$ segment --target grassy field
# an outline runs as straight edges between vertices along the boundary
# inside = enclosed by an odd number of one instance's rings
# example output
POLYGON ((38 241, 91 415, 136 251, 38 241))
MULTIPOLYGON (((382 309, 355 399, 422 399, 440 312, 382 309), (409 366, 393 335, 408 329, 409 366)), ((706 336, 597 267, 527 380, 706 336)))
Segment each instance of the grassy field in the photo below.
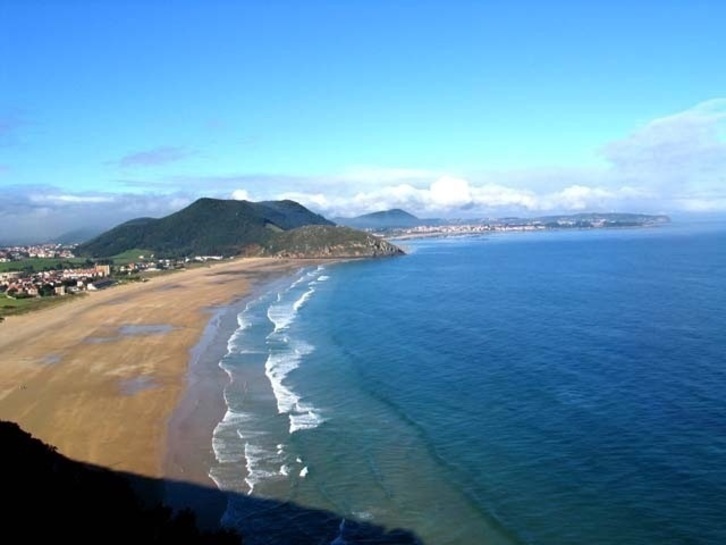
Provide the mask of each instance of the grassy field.
POLYGON ((23 314, 29 312, 75 300, 79 297, 85 297, 85 293, 61 296, 13 299, 9 298, 4 295, 0 295, 0 318, 4 319, 5 317, 14 315, 23 314))
POLYGON ((109 258, 113 260, 114 265, 125 265, 131 263, 150 260, 153 253, 152 251, 140 249, 132 249, 109 258))
POLYGON ((28 270, 33 272, 37 272, 61 268, 77 268, 87 266, 87 260, 84 258, 59 259, 55 258, 29 258, 24 260, 5 262, 0 262, 0 273, 12 271, 21 271, 28 270))
MULTIPOLYGON (((71 258, 67 259, 55 258, 29 258, 24 260, 5 262, 0 262, 0 273, 16 271, 22 271, 37 272, 62 268, 80 268, 93 266, 95 260, 84 258, 71 258)), ((152 252, 141 249, 133 249, 112 257, 113 264, 117 266, 150 259, 152 252)))

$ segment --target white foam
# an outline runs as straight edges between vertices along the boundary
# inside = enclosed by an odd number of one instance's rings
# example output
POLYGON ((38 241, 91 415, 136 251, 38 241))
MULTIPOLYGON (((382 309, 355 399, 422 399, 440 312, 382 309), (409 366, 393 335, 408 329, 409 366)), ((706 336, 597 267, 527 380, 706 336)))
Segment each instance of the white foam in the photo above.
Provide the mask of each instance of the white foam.
POLYGON ((324 418, 312 407, 308 405, 304 405, 298 402, 295 409, 297 411, 289 414, 290 425, 289 430, 290 434, 300 430, 313 429, 317 427, 324 422, 324 418))
POLYGON ((288 327, 294 319, 296 312, 292 305, 286 304, 282 304, 279 300, 278 303, 270 305, 267 311, 267 318, 273 323, 275 332, 279 331, 288 327))
POLYGON ((316 290, 312 286, 295 301, 291 304, 284 301, 279 297, 277 303, 271 304, 267 311, 267 318, 273 323, 275 332, 285 329, 293 322, 299 310, 309 299, 316 290))
POLYGON ((329 280, 330 277, 326 275, 322 275, 317 278, 318 282, 323 282, 329 280))
POLYGON ((245 336, 245 329, 238 329, 231 335, 227 342, 227 353, 230 354, 234 353, 238 351, 240 347, 240 339, 245 336))
POLYGON ((330 545, 348 545, 344 538, 345 526, 346 519, 342 519, 339 526, 339 530, 338 534, 335 538, 330 545))
POLYGON ((262 436, 269 435, 269 432, 260 430, 253 430, 249 428, 244 429, 238 429, 237 432, 238 437, 242 440, 247 440, 253 438, 262 436))
POLYGON ((265 373, 272 386, 273 392, 277 401, 279 414, 289 413, 295 410, 299 401, 299 397, 293 390, 286 386, 283 382, 292 370, 299 368, 302 357, 313 352, 314 347, 303 342, 299 342, 292 346, 288 345, 288 349, 283 349, 269 354, 265 364, 265 373))
POLYGON ((242 343, 239 342, 240 338, 245 336, 246 331, 254 325, 259 319, 255 315, 253 311, 255 307, 260 302, 256 301, 247 303, 245 309, 237 314, 236 319, 238 326, 227 341, 227 349, 228 353, 239 353, 242 343))
POLYGON ((244 452, 247 474, 245 478, 245 482, 248 487, 248 495, 252 494, 256 485, 262 481, 276 476, 279 474, 264 468, 270 461, 275 461, 275 455, 260 446, 245 443, 244 452))
POLYGON ((312 295, 315 291, 315 287, 310 287, 293 305, 293 311, 298 312, 299 310, 312 295))
POLYGON ((271 385, 277 404, 278 414, 287 414, 289 419, 289 433, 317 427, 325 420, 316 408, 308 403, 303 403, 300 397, 285 381, 291 372, 299 367, 303 356, 313 353, 314 347, 303 342, 298 342, 286 349, 270 353, 265 364, 265 372, 271 385))
POLYGON ((240 413, 229 410, 227 410, 224 417, 216 426, 213 432, 212 441, 212 447, 216 460, 220 463, 236 462, 244 459, 244 447, 241 441, 239 441, 238 428, 243 423, 250 420, 253 416, 247 413, 240 413))
POLYGON ((208 477, 214 482, 216 486, 219 490, 223 490, 224 488, 223 482, 215 475, 214 468, 212 468, 208 473, 208 477))
POLYGON ((303 282, 309 277, 311 273, 309 272, 302 274, 304 272, 304 268, 299 271, 301 276, 297 278, 291 285, 288 289, 292 289, 296 287, 303 282))
POLYGON ((249 306, 243 311, 237 314, 238 331, 242 331, 246 329, 251 326, 252 322, 249 318, 248 313, 250 307, 249 306))
POLYGON ((269 380, 277 403, 278 411, 281 414, 288 413, 294 409, 300 398, 289 388, 284 385, 283 381, 291 371, 295 369, 299 366, 300 356, 292 352, 283 352, 281 353, 270 353, 265 364, 265 373, 269 380))
POLYGON ((224 359, 223 359, 219 361, 218 366, 227 373, 229 380, 232 381, 233 377, 231 370, 231 368, 226 365, 224 359))
POLYGON ((300 471, 299 475, 301 478, 305 478, 307 476, 308 472, 308 467, 306 466, 300 471))

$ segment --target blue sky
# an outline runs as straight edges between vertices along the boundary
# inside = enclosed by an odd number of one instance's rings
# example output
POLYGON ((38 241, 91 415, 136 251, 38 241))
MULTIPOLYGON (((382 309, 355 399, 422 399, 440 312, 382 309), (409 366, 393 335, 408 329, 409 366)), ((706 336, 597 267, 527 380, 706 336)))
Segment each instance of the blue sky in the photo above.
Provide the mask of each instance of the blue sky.
POLYGON ((43 237, 87 225, 109 227, 132 217, 166 215, 202 196, 256 200, 292 198, 327 216, 359 214, 396 206, 425 217, 528 215, 573 211, 726 212, 726 41, 723 37, 726 3, 716 1, 569 2, 403 1, 233 1, 99 2, 88 0, 4 0, 0 4, 0 240, 43 237))

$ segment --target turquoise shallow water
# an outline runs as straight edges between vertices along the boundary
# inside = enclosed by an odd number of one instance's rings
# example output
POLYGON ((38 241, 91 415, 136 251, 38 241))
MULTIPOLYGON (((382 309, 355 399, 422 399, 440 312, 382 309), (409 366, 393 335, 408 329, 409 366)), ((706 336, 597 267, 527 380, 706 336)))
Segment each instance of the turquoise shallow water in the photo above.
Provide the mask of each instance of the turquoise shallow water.
MULTIPOLYGON (((407 257, 308 268, 272 286, 240 312, 221 364, 231 379, 224 392, 229 411, 215 431, 213 447, 218 461, 209 472, 221 488, 322 510, 336 521, 334 535, 309 535, 301 543, 364 542, 351 528, 354 520, 407 531, 426 544, 581 544, 726 543, 726 394, 726 282, 726 227, 722 224, 675 224, 657 229, 552 232, 407 242, 407 257)), ((280 543, 292 525, 273 508, 251 512, 239 502, 231 503, 224 520, 247 533, 249 543, 280 543)))

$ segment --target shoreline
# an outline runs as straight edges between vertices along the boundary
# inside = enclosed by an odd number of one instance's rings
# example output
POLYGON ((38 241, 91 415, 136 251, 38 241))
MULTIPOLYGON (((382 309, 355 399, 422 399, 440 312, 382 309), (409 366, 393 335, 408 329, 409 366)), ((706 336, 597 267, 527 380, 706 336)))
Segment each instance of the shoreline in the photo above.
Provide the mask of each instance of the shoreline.
MULTIPOLYGON (((20 316, 9 317, 0 327, 0 419, 15 422, 35 437, 57 448, 60 453, 72 459, 136 475, 158 479, 174 478, 214 486, 206 473, 197 469, 173 472, 167 456, 176 448, 197 447, 169 428, 172 420, 184 415, 177 411, 194 385, 195 358, 202 358, 202 349, 194 348, 204 342, 215 316, 221 320, 230 307, 251 296, 260 286, 311 264, 338 260, 302 260, 267 258, 245 258, 153 278, 148 282, 114 287, 94 293, 83 299, 20 316)), ((211 450, 211 441, 202 447, 211 450)), ((214 370, 223 373, 215 364, 214 370)))
POLYGON ((165 475, 169 481, 163 493, 164 504, 177 509, 189 508, 196 514, 198 523, 203 529, 212 529, 220 526, 222 517, 227 507, 227 495, 208 474, 216 459, 212 446, 213 432, 226 413, 227 406, 224 400, 224 390, 230 379, 218 364, 227 353, 227 342, 238 326, 237 317, 249 302, 260 296, 280 281, 292 275, 301 268, 310 267, 312 263, 304 262, 283 272, 269 274, 255 280, 248 292, 224 305, 209 310, 209 320, 198 342, 191 350, 186 376, 186 386, 182 397, 168 420, 168 435, 164 466, 165 475), (173 485, 180 482, 198 484, 210 490, 202 495, 197 487, 190 494, 186 488, 173 485))

